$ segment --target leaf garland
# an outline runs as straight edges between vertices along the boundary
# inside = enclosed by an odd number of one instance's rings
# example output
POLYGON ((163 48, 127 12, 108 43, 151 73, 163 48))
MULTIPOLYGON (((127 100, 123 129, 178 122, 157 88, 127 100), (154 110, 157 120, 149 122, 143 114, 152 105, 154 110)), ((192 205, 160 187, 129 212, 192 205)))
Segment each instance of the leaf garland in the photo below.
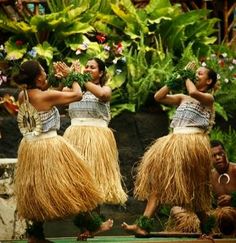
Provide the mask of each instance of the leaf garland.
POLYGON ((149 233, 152 229, 154 225, 154 218, 149 218, 146 216, 141 216, 134 222, 142 229, 143 229, 149 233))
POLYGON ((91 74, 89 73, 70 72, 67 77, 63 78, 62 79, 62 84, 67 87, 72 87, 73 82, 78 82, 78 83, 81 87, 82 88, 83 88, 86 82, 90 80, 91 80, 91 74))
POLYGON ((186 80, 189 79, 194 82, 195 82, 195 72, 193 70, 189 69, 184 70, 176 71, 170 76, 170 78, 165 81, 165 84, 171 89, 169 90, 176 91, 183 91, 185 87, 185 85, 184 85, 186 80))
POLYGON ((94 232, 99 229, 99 228, 104 221, 105 221, 105 217, 103 215, 99 215, 99 214, 95 212, 90 212, 92 213, 81 213, 75 216, 74 223, 78 228, 82 229, 84 228, 90 231, 90 232, 94 232))
POLYGON ((74 82, 78 82, 78 83, 82 89, 83 89, 86 82, 92 79, 91 74, 89 73, 85 73, 73 72, 75 71, 68 73, 67 77, 60 79, 56 77, 55 76, 53 72, 49 72, 48 79, 49 84, 54 87, 58 87, 61 84, 66 87, 67 87, 71 88, 73 83, 74 82))

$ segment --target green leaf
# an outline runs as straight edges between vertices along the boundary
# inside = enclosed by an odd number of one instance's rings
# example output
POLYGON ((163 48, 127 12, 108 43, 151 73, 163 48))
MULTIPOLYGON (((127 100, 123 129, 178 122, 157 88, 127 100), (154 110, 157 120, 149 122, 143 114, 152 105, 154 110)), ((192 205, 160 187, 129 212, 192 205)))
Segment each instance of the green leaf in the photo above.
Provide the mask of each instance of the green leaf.
POLYGON ((211 140, 220 140, 224 145, 229 161, 235 162, 236 160, 236 149, 235 151, 236 143, 236 132, 230 125, 227 132, 220 129, 220 127, 216 127, 211 130, 210 137, 211 140))
POLYGON ((151 12, 156 9, 160 9, 164 8, 171 7, 171 4, 169 0, 150 0, 149 4, 147 5, 145 9, 146 9, 147 12, 151 12))
POLYGON ((22 21, 18 22, 7 19, 2 20, 4 21, 0 21, 0 29, 2 29, 6 31, 8 31, 12 33, 18 34, 22 34, 22 32, 25 36, 27 34, 36 32, 36 28, 35 30, 34 26, 31 26, 27 23, 22 21))
MULTIPOLYGON (((109 29, 111 25, 117 29, 123 30, 121 29, 123 29, 125 25, 124 21, 117 17, 119 16, 111 15, 107 15, 99 13, 96 14, 96 19, 92 22, 93 26, 97 26, 96 27, 97 30, 104 29, 109 29), (104 27, 100 27, 103 26, 104 24, 104 27)), ((112 35, 112 30, 110 30, 110 31, 112 35)), ((102 33, 107 33, 108 35, 108 32, 104 32, 102 33)))
POLYGON ((43 42, 43 44, 39 44, 36 46, 35 47, 35 51, 37 52, 38 56, 46 60, 48 66, 50 65, 53 59, 53 53, 56 52, 57 49, 56 48, 51 46, 48 42, 43 42))
POLYGON ((127 104, 120 104, 111 106, 111 110, 112 116, 113 118, 118 115, 122 113, 124 111, 136 112, 135 111, 135 104, 125 103, 127 104))
POLYGON ((74 23, 72 24, 67 28, 61 31, 60 33, 62 37, 67 37, 71 35, 82 33, 83 34, 94 31, 94 28, 87 23, 74 23))
POLYGON ((13 37, 12 37, 6 42, 5 43, 5 47, 7 55, 6 54, 6 59, 9 60, 17 60, 22 58, 27 51, 27 44, 20 45, 16 45, 16 39, 13 37))
POLYGON ((228 121, 228 117, 226 112, 222 106, 217 102, 214 102, 214 106, 216 113, 223 117, 226 121, 228 121))
POLYGON ((110 76, 113 78, 111 79, 110 80, 107 85, 109 85, 112 89, 112 90, 116 88, 120 88, 124 83, 126 80, 126 72, 122 71, 122 72, 118 74, 114 73, 116 72, 116 68, 115 65, 113 65, 108 68, 109 77, 110 76))

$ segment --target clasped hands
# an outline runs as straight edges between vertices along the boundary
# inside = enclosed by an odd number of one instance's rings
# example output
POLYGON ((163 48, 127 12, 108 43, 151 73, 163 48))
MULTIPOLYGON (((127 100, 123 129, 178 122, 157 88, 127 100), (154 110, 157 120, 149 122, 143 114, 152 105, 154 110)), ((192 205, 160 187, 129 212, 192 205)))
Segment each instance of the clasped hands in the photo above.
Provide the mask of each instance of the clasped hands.
POLYGON ((195 61, 192 61, 188 63, 184 68, 184 70, 195 70, 197 66, 195 61))
POLYGON ((80 63, 81 62, 77 61, 72 62, 71 66, 69 66, 65 63, 60 61, 58 62, 54 62, 53 65, 54 73, 56 77, 60 79, 66 77, 69 73, 73 71, 76 72, 81 72, 81 68, 80 63))

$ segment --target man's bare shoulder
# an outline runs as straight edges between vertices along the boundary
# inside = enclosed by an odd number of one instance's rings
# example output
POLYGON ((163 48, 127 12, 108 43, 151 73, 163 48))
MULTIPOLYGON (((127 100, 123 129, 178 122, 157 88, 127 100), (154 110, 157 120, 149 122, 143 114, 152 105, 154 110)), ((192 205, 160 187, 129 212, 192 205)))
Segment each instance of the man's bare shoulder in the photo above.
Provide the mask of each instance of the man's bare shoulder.
POLYGON ((230 166, 233 168, 236 168, 236 163, 234 162, 230 162, 230 166))
POLYGON ((231 173, 232 172, 236 177, 236 163, 230 162, 231 173))
POLYGON ((218 175, 219 177, 219 174, 215 168, 214 167, 211 171, 211 175, 212 179, 215 179, 218 175))

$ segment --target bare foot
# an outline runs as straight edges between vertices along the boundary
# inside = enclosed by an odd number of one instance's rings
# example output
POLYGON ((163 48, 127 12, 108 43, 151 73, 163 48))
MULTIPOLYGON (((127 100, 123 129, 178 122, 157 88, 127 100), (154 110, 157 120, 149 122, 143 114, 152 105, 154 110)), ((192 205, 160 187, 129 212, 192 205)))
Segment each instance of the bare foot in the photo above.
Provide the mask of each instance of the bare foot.
POLYGON ((94 232, 89 232, 91 231, 85 230, 84 232, 79 234, 77 238, 77 241, 85 241, 88 239, 86 238, 91 238, 100 233, 110 230, 113 226, 113 220, 109 219, 107 221, 103 222, 98 230, 94 232))
POLYGON ((209 235, 203 234, 198 238, 201 240, 210 240, 214 243, 215 242, 213 238, 213 235, 209 235))
POLYGON ((137 225, 136 224, 130 225, 124 222, 123 222, 121 226, 122 226, 123 229, 130 233, 142 235, 147 235, 148 233, 148 232, 144 230, 137 225))
POLYGON ((82 233, 78 234, 77 239, 77 241, 85 241, 88 239, 86 238, 90 238, 93 237, 89 231, 87 230, 86 230, 82 233))
POLYGON ((93 235, 97 235, 99 233, 104 232, 110 230, 113 226, 113 220, 109 219, 107 220, 101 224, 100 228, 95 232, 94 231, 93 235))

